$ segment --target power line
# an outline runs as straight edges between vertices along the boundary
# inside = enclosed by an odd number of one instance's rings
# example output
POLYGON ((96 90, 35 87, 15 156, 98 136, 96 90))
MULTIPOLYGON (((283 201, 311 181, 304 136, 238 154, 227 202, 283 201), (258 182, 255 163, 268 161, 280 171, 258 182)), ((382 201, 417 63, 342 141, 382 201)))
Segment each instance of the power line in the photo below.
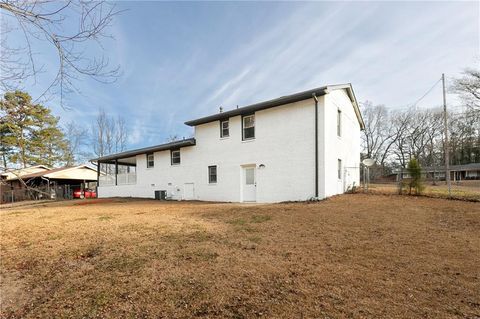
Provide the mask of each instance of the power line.
POLYGON ((435 84, 421 97, 414 103, 413 103, 412 107, 414 107, 430 93, 436 86, 436 85, 442 81, 442 78, 441 78, 435 82, 435 84))
POLYGON ((422 101, 442 80, 442 78, 440 78, 434 83, 432 87, 427 90, 424 94, 413 103, 398 107, 394 107, 394 109, 400 109, 411 108, 416 107, 418 103, 422 101))

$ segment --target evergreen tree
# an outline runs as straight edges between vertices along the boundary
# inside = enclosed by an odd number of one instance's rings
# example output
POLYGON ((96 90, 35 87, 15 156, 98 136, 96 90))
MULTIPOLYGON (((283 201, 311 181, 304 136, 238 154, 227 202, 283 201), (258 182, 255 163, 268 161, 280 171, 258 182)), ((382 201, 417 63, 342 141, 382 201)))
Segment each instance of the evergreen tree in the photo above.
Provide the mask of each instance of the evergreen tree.
POLYGON ((39 104, 33 104, 29 93, 18 91, 5 93, 3 98, 0 102, 0 140, 4 166, 8 163, 14 164, 18 164, 23 167, 40 164, 52 166, 63 161, 67 144, 62 131, 58 128, 58 118, 54 117, 49 109, 39 104))
POLYGON ((415 158, 411 158, 409 162, 407 168, 407 170, 410 176, 410 180, 408 185, 409 187, 409 194, 412 194, 412 189, 415 190, 415 194, 418 195, 423 191, 424 187, 423 182, 422 184, 421 168, 419 163, 415 158))

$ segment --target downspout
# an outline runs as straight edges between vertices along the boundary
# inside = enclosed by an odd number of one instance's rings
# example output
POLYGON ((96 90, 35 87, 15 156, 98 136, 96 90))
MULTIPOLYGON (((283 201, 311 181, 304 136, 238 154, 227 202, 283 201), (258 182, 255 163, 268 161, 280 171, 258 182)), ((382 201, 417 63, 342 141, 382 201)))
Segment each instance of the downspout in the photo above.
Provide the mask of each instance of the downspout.
POLYGON ((118 184, 118 159, 115 159, 115 186, 119 185, 118 184))
POLYGON ((315 153, 315 196, 317 199, 319 195, 318 190, 318 98, 317 98, 315 93, 313 93, 312 96, 315 102, 315 153))

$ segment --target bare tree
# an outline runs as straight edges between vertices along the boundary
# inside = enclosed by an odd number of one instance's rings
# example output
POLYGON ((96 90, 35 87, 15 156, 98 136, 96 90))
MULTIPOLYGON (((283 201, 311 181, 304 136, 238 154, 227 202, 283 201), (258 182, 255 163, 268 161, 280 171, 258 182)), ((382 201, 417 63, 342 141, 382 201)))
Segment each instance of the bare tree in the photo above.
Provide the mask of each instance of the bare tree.
POLYGON ((93 151, 96 156, 99 157, 103 156, 107 154, 105 143, 106 120, 106 114, 104 110, 100 110, 96 118, 95 123, 91 127, 92 141, 93 151))
POLYGON ((467 106, 475 110, 480 111, 480 70, 471 68, 466 68, 463 73, 463 76, 457 79, 455 79, 452 88, 454 92, 459 94, 462 99, 467 106))
POLYGON ((110 68, 108 59, 104 56, 90 56, 85 53, 85 49, 95 42, 101 49, 101 40, 111 36, 105 32, 115 17, 119 12, 111 2, 101 1, 89 1, 73 0, 65 1, 41 0, 0 0, 0 9, 2 13, 1 52, 2 58, 0 64, 0 85, 5 91, 19 88, 27 80, 32 79, 36 81, 36 77, 42 70, 42 66, 38 65, 34 50, 35 43, 48 42, 58 55, 58 69, 55 76, 51 82, 47 84, 41 97, 49 93, 58 93, 62 104, 66 93, 76 90, 75 82, 79 77, 86 76, 101 82, 107 83, 115 80, 119 74, 119 66, 110 68), (23 45, 17 46, 10 45, 8 39, 10 35, 16 39, 23 38, 23 45))
POLYGON ((115 152, 120 152, 125 150, 126 149, 127 139, 127 133, 125 120, 124 120, 121 116, 117 117, 115 128, 116 128, 115 133, 115 152))
POLYGON ((88 159, 89 155, 89 152, 85 151, 86 146, 88 145, 89 133, 87 128, 78 125, 72 121, 65 126, 64 130, 64 134, 68 142, 67 147, 66 165, 69 166, 82 162, 88 159))
POLYGON ((404 111, 396 111, 392 112, 391 117, 391 121, 392 137, 389 142, 391 143, 392 150, 392 154, 400 165, 401 167, 405 167, 410 157, 408 146, 410 137, 408 133, 409 131, 409 124, 414 114, 412 108, 404 111))
POLYGON ((450 146, 451 162, 453 164, 459 164, 476 163, 480 162, 480 112, 474 109, 470 109, 464 112, 455 114, 450 114, 449 134, 451 138, 450 146))
POLYGON ((127 145, 127 130, 125 120, 120 116, 116 119, 107 115, 104 109, 100 109, 95 122, 91 128, 93 150, 95 155, 99 157, 114 153, 115 152, 120 152, 125 150, 127 145))

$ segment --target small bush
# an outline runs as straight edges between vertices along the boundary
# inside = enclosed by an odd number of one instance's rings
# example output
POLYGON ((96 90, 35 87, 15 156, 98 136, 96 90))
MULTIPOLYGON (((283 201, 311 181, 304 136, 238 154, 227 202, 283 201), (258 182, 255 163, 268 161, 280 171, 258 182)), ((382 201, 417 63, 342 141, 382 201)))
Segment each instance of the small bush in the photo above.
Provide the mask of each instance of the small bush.
POLYGON ((412 194, 412 190, 414 190, 416 195, 417 195, 421 194, 424 189, 424 187, 421 174, 421 169, 420 165, 416 159, 412 158, 409 162, 407 166, 407 170, 410 176, 410 179, 408 184, 409 190, 409 194, 411 195, 412 194))

